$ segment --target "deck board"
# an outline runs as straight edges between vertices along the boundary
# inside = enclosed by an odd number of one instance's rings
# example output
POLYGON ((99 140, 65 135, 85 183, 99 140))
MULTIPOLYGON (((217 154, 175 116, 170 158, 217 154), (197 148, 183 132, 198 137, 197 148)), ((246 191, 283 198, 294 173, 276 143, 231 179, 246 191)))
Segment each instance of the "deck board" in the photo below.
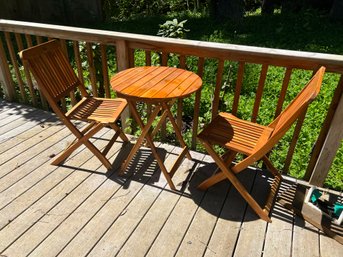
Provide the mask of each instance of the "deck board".
MULTIPOLYGON (((247 204, 235 188, 231 186, 216 225, 205 253, 205 256, 232 256, 234 253, 236 245, 241 229, 245 213, 247 208, 247 204)), ((243 184, 249 192, 253 186, 254 176, 254 172, 243 172, 238 175, 243 182, 243 184)))
MULTIPOLYGON (((185 159, 173 178, 178 192, 171 191, 164 177, 161 173, 148 148, 140 149, 124 176, 118 176, 118 169, 133 144, 124 145, 119 139, 109 151, 110 161, 114 163, 114 168, 108 172, 96 158, 84 147, 79 148, 62 166, 51 166, 52 155, 58 154, 73 138, 70 134, 51 113, 23 105, 0 101, 0 255, 7 256, 191 256, 341 256, 343 245, 328 237, 277 203, 272 213, 273 222, 268 224, 257 217, 229 182, 225 181, 206 191, 200 191, 195 188, 199 183, 211 175, 215 168, 211 157, 197 152, 192 152, 193 160, 185 159)), ((262 202, 266 194, 267 177, 249 170, 239 175, 248 189, 262 202)), ((181 148, 166 144, 156 143, 167 167, 173 164, 181 148)), ((92 140, 101 148, 113 134, 108 128, 98 133, 92 140)), ((293 182, 282 183, 281 191, 291 186, 293 182)))

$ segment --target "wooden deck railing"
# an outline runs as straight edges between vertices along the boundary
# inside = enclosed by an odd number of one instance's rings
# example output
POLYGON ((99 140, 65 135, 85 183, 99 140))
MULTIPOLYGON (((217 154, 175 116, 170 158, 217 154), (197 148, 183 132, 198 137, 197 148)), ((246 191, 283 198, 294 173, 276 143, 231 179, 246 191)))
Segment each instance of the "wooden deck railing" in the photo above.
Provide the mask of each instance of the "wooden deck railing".
MULTIPOLYGON (((3 33, 0 43, 0 78, 5 98, 9 100, 17 100, 31 104, 35 106, 39 103, 46 109, 47 105, 31 77, 26 64, 21 62, 18 58, 17 52, 24 48, 54 38, 59 38, 67 55, 72 58, 79 77, 83 82, 85 67, 82 62, 88 62, 87 71, 91 85, 90 89, 95 96, 99 94, 99 80, 101 80, 105 97, 111 97, 111 91, 109 83, 109 71, 116 67, 116 72, 134 66, 137 58, 145 58, 145 65, 157 64, 168 65, 171 58, 178 58, 178 66, 182 68, 188 68, 187 61, 196 62, 194 71, 203 77, 208 64, 207 60, 214 60, 216 73, 213 81, 206 82, 212 86, 212 117, 220 110, 223 82, 230 79, 225 77, 227 73, 228 62, 237 66, 237 74, 235 78, 231 78, 235 81, 231 112, 236 114, 240 107, 240 100, 243 82, 247 67, 252 64, 261 65, 261 70, 257 82, 253 108, 251 112, 251 120, 255 122, 258 118, 265 86, 269 71, 271 67, 281 67, 284 71, 284 77, 276 106, 273 112, 275 117, 281 112, 292 75, 296 69, 314 71, 324 64, 327 72, 340 74, 339 84, 335 85, 335 92, 323 126, 313 150, 304 179, 310 179, 318 158, 325 145, 326 138, 343 92, 343 56, 245 46, 217 43, 165 38, 144 35, 62 26, 5 20, 0 20, 0 29, 3 33), (80 51, 80 44, 84 45, 87 59, 83 60, 80 51), (115 62, 108 58, 111 51, 115 54, 109 57, 114 58, 115 62), (139 50, 141 55, 134 54, 139 50), (96 61, 102 65, 95 65, 96 61), (108 66, 109 61, 113 67, 108 66), (68 47, 74 51, 68 51, 68 47), (96 45, 98 50, 94 50, 96 45)), ((297 141, 305 116, 297 121, 290 144, 287 157, 284 165, 284 171, 287 171, 290 165, 297 141)), ((201 105, 201 91, 194 98, 194 112, 192 126, 192 149, 196 144, 196 137, 199 127, 199 116, 201 105)), ((177 125, 182 126, 183 101, 179 101, 176 105, 177 125)), ((330 160, 324 160, 320 167, 327 173, 331 164, 330 160)), ((75 95, 71 93, 70 100, 71 105, 75 102, 75 95)), ((311 181, 319 184, 323 182, 323 177, 320 181, 311 181)), ((151 107, 146 106, 148 113, 151 107)), ((61 104, 66 108, 66 103, 61 104)))

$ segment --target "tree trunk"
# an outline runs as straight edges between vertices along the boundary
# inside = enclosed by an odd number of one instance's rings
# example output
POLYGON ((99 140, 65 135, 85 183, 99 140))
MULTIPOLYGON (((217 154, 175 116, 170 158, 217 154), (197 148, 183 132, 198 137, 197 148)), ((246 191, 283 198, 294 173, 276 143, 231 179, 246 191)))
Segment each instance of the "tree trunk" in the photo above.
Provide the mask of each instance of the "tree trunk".
POLYGON ((338 20, 343 21, 343 0, 335 0, 332 6, 329 17, 334 20, 338 20))
POLYGON ((220 21, 228 20, 237 21, 241 20, 243 18, 244 12, 244 0, 212 0, 212 6, 214 13, 213 13, 216 19, 220 21))
POLYGON ((263 0, 262 5, 262 14, 273 14, 275 6, 274 0, 263 0))

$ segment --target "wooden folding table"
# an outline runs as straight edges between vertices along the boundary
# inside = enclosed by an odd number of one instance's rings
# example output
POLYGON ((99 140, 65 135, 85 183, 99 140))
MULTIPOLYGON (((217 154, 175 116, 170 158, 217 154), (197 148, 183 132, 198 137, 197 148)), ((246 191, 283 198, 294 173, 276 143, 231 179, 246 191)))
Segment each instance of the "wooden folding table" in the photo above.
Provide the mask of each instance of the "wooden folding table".
POLYGON ((111 85, 120 97, 126 98, 130 107, 131 113, 141 128, 142 132, 121 168, 122 174, 127 169, 128 165, 143 142, 144 137, 153 154, 171 189, 176 190, 172 181, 172 177, 181 163, 184 157, 191 158, 188 148, 183 139, 179 127, 178 127, 170 109, 175 100, 184 98, 201 89, 202 83, 201 78, 196 74, 190 71, 173 67, 155 66, 146 66, 144 67, 137 67, 128 69, 120 72, 111 79, 111 85), (164 121, 168 117, 173 127, 177 138, 180 144, 183 149, 170 171, 167 170, 162 160, 158 154, 153 143, 153 137, 164 121), (154 107, 152 112, 148 118, 147 122, 145 125, 137 109, 137 102, 142 102, 150 104, 154 107), (152 132, 151 129, 153 123, 160 111, 162 111, 161 117, 157 125, 152 132))

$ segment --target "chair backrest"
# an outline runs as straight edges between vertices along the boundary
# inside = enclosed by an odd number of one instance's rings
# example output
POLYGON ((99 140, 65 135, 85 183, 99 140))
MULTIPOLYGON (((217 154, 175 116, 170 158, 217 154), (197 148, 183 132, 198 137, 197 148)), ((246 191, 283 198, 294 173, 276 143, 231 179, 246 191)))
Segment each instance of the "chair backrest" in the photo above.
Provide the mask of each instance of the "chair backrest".
POLYGON ((313 101, 318 94, 320 90, 321 85, 324 75, 325 71, 325 67, 321 67, 302 90, 296 97, 284 110, 268 127, 272 128, 273 131, 268 140, 263 144, 258 146, 251 155, 247 157, 233 167, 233 171, 237 172, 244 169, 249 165, 261 158, 270 151, 290 128, 292 125, 304 111, 306 111, 307 107, 311 101, 313 101))
POLYGON ((307 84, 296 97, 281 113, 269 126, 274 129, 270 139, 274 138, 281 138, 304 111, 306 111, 308 105, 315 99, 319 92, 324 75, 325 71, 325 67, 321 67, 315 74, 307 84))
POLYGON ((78 88, 80 89, 82 96, 86 96, 87 92, 76 75, 71 66, 62 49, 59 41, 53 40, 24 50, 19 53, 22 60, 28 62, 30 70, 33 74, 38 84, 38 86, 48 100, 49 104, 56 103, 66 96, 72 91, 78 88))

